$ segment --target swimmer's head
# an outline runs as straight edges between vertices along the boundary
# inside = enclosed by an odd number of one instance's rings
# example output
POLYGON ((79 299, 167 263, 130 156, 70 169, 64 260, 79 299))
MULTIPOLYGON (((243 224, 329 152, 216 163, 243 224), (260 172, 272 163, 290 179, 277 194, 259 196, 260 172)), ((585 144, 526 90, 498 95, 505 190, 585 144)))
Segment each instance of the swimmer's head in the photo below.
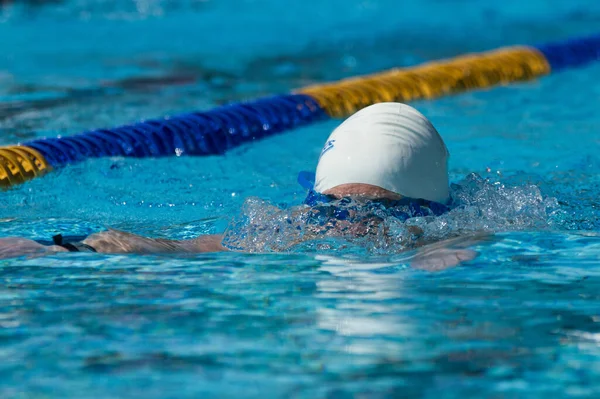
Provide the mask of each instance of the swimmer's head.
POLYGON ((449 154, 442 139, 429 120, 414 108, 400 103, 379 103, 363 109, 353 115, 332 132, 323 149, 317 166, 314 190, 318 193, 338 196, 361 195, 361 191, 368 195, 375 193, 374 197, 390 197, 399 196, 445 203, 449 198, 447 163, 449 154))

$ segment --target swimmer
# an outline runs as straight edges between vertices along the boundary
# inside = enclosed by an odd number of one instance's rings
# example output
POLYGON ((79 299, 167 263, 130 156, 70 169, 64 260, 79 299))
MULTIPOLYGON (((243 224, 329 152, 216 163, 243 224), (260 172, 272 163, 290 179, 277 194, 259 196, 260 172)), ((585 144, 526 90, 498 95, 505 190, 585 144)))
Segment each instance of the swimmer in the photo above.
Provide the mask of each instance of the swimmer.
MULTIPOLYGON (((398 214, 402 220, 416 216, 436 216, 448 211, 449 185, 447 166, 449 154, 444 141, 428 119, 412 107, 398 103, 379 103, 363 109, 350 117, 332 132, 321 152, 315 174, 301 172, 298 181, 309 191, 300 212, 311 212, 327 219, 310 227, 307 239, 346 234, 365 236, 381 221, 371 215, 368 221, 357 220, 356 209, 348 204, 391 208, 401 206, 411 211, 398 214), (313 211, 331 203, 337 204, 323 213, 313 211)), ((42 243, 22 238, 0 238, 0 258, 20 256, 36 256, 61 252, 142 253, 199 253, 231 250, 223 240, 223 235, 205 235, 189 240, 173 240, 148 238, 110 229, 73 242, 66 241, 59 235, 53 237, 53 242, 42 243)), ((441 242, 426 248, 418 253, 413 265, 432 266, 431 259, 436 259, 434 268, 445 268, 473 258, 476 253, 464 248, 464 243, 453 249, 441 242)), ((431 244, 424 241, 418 245, 431 244)), ((456 242, 455 238, 447 243, 456 242)))

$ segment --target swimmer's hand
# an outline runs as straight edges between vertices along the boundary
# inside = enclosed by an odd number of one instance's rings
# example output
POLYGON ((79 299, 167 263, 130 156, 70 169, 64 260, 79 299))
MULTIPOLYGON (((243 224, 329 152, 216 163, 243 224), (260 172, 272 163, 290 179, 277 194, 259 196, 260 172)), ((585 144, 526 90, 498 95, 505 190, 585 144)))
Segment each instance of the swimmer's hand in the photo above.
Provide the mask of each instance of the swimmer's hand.
POLYGON ((411 263, 411 266, 415 268, 430 271, 441 271, 459 265, 460 263, 472 260, 477 256, 477 252, 469 249, 438 248, 427 252, 418 254, 411 263))
POLYGON ((439 271, 454 267, 462 263, 475 259, 479 253, 466 247, 490 240, 492 237, 488 234, 477 234, 469 236, 453 238, 421 247, 417 252, 411 262, 411 266, 415 268, 430 271, 439 271))
POLYGON ((148 238, 117 230, 109 229, 109 230, 91 235, 82 242, 91 246, 98 252, 107 253, 134 253, 141 254, 164 253, 201 253, 227 251, 221 244, 222 235, 206 235, 198 237, 194 239, 181 241, 173 240, 148 238))
POLYGON ((58 252, 68 252, 65 248, 56 245, 46 246, 38 243, 32 240, 15 237, 10 237, 6 238, 0 238, 0 259, 4 259, 24 256, 29 257, 36 257, 48 255, 58 252))

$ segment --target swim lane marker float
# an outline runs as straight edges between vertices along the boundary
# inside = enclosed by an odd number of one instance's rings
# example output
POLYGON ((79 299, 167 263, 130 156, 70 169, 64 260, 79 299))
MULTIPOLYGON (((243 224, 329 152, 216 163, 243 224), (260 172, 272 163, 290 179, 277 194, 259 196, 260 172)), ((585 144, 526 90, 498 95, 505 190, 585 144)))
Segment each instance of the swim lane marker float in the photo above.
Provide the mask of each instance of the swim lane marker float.
POLYGON ((344 118, 371 104, 390 101, 403 102, 434 98, 467 91, 529 80, 568 68, 573 68, 600 60, 600 34, 536 46, 512 46, 481 53, 465 55, 446 60, 430 62, 412 67, 393 69, 379 73, 345 79, 337 82, 315 85, 297 90, 291 94, 273 96, 252 101, 227 105, 203 112, 191 113, 168 118, 144 121, 136 124, 107 129, 100 129, 66 137, 38 139, 17 145, 0 147, 0 187, 9 187, 43 175, 51 170, 94 157, 122 156, 127 157, 153 157, 179 155, 219 155, 244 143, 329 118, 344 118))

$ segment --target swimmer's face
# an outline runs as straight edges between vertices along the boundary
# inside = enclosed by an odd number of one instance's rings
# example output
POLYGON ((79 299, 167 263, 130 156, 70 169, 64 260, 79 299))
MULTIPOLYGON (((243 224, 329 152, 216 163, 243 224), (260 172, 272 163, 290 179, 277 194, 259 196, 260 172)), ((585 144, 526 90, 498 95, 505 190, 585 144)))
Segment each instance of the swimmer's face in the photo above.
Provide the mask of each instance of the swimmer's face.
MULTIPOLYGON (((363 237, 378 233, 382 227, 383 218, 372 213, 363 210, 359 211, 351 207, 345 210, 346 214, 343 218, 339 218, 335 213, 335 206, 329 210, 334 212, 330 215, 330 221, 325 226, 321 223, 312 227, 313 232, 330 236, 350 235, 356 237, 363 237)), ((387 200, 396 201, 402 199, 402 196, 393 192, 374 185, 359 183, 349 183, 336 186, 321 193, 338 199, 347 198, 351 198, 359 201, 364 200, 387 200)), ((316 214, 320 214, 321 210, 313 209, 316 214)))
POLYGON ((351 197, 369 199, 381 199, 398 200, 402 199, 402 196, 398 194, 374 185, 359 183, 349 183, 336 186, 323 192, 323 194, 332 196, 339 199, 346 197, 351 197))

